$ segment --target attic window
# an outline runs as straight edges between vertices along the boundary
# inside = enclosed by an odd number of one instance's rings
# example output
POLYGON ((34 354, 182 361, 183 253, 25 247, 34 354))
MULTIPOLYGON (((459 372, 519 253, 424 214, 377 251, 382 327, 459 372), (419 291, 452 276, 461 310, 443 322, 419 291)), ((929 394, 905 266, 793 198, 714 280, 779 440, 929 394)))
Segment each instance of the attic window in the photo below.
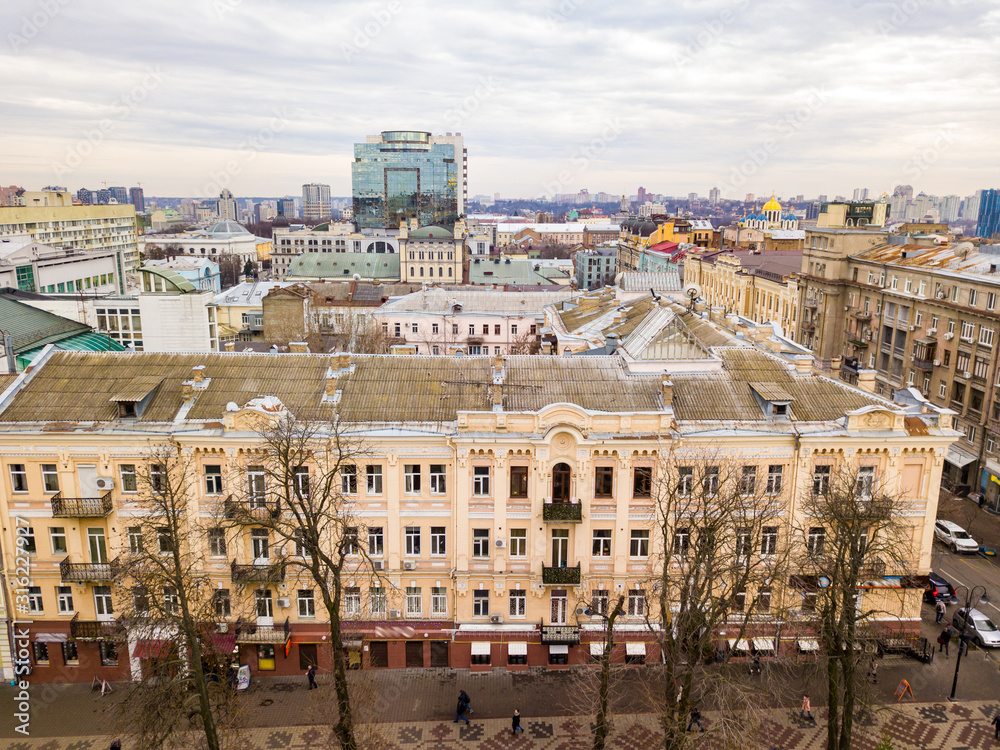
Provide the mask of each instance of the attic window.
POLYGON ((788 403, 772 403, 772 411, 775 416, 787 416, 788 403))
POLYGON ((790 416, 788 407, 794 399, 791 394, 784 390, 774 383, 749 383, 752 392, 764 414, 765 418, 770 418, 788 419, 790 416))
POLYGON ((119 417, 122 418, 131 418, 133 419, 137 417, 137 405, 135 402, 127 401, 118 401, 119 417))

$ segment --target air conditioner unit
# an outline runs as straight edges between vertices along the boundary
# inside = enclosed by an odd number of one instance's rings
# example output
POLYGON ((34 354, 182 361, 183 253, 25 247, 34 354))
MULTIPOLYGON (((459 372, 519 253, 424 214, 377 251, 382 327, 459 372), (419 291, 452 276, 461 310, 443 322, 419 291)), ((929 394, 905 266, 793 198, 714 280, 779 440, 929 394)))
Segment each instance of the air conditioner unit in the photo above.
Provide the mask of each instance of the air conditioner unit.
POLYGON ((373 570, 385 570, 385 562, 380 560, 376 560, 372 562, 373 570))
POLYGON ((932 328, 928 329, 927 333, 929 336, 933 336, 937 334, 937 329, 935 328, 932 328))
POLYGON ((504 548, 505 546, 505 540, 499 538, 495 540, 495 547, 498 548, 504 548))
POLYGON ((285 549, 284 545, 274 545, 274 552, 277 557, 282 557, 285 553, 285 549))
POLYGON ((964 371, 963 373, 963 377, 967 379, 971 377, 971 372, 967 371, 964 371))
POLYGON ((389 617, 392 618, 400 618, 401 616, 401 610, 397 609, 391 609, 393 610, 389 610, 389 617))
POLYGON ((912 332, 918 329, 917 328, 915 325, 911 325, 908 329, 912 332))
POLYGON ((943 290, 942 291, 938 291, 935 295, 937 299, 945 299, 947 295, 946 294, 943 290))
POLYGON ((415 570, 417 566, 417 563, 412 561, 406 561, 403 565, 404 570, 415 570))
POLYGON ((936 359, 934 360, 933 361, 933 365, 936 367, 941 365, 941 360, 937 359, 936 359))
POLYGON ((954 336, 954 334, 950 332, 943 334, 943 338, 946 340, 951 340, 954 336))
POLYGON ((494 624, 503 624, 503 616, 498 614, 490 615, 490 622, 494 624))
POLYGON ((864 332, 864 338, 867 342, 872 340, 872 333, 869 329, 864 332))
POLYGON ((290 605, 290 598, 286 597, 276 597, 276 603, 279 608, 288 608, 290 605))
POLYGON ((115 488, 114 479, 110 477, 96 477, 96 489, 104 491, 109 491, 115 488))

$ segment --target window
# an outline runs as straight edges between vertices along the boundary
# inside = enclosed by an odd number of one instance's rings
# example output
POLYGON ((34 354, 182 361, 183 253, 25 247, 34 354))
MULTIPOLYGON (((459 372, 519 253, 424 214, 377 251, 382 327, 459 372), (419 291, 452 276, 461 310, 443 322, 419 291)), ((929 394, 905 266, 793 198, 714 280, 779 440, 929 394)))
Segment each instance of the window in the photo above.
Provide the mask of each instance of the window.
POLYGON ((247 466, 247 489, 251 504, 251 507, 260 507, 260 505, 265 499, 265 474, 263 466, 247 466))
POLYGON ((223 492, 222 476, 221 465, 205 465, 206 494, 213 495, 217 495, 223 492))
POLYGON ((251 546, 252 556, 254 560, 269 560, 269 538, 267 529, 251 529, 251 546))
POLYGON ((526 590, 522 589, 511 589, 509 592, 509 615, 513 618, 522 618, 526 616, 526 590))
POLYGON ((675 531, 673 538, 673 543, 672 547, 674 556, 679 557, 686 557, 689 549, 690 537, 690 532, 688 528, 680 528, 675 531))
POLYGON ((411 587, 407 586, 405 590, 405 607, 407 616, 420 616, 422 613, 422 593, 420 587, 411 587))
POLYGON ((431 607, 431 615, 437 615, 442 616, 447 615, 448 610, 447 603, 447 589, 443 587, 431 587, 431 597, 430 601, 431 607))
POLYGON ((297 604, 299 617, 307 618, 311 618, 315 617, 315 604, 314 591, 311 589, 300 589, 297 593, 297 604))
POLYGON ((509 557, 523 558, 526 557, 527 537, 527 529, 522 528, 520 529, 510 529, 509 544, 509 557))
POLYGON ((177 613, 179 609, 179 599, 176 588, 172 586, 164 586, 163 590, 164 612, 172 615, 177 613))
POLYGON ((510 466, 510 497, 521 497, 526 498, 528 495, 528 466, 510 466))
POLYGON ((518 331, 518 327, 517 324, 512 324, 511 327, 511 335, 517 335, 518 331))
POLYGON ((633 497, 640 498, 647 498, 651 496, 652 467, 646 466, 634 467, 633 474, 633 497))
MULTIPOLYGON (((401 337, 401 324, 399 323, 394 323, 394 336, 397 338, 401 337)), ((411 274, 412 272, 412 266, 411 268, 411 274)))
POLYGON ((980 332, 978 342, 981 346, 992 347, 993 341, 994 341, 995 329, 984 326, 980 326, 980 332))
POLYGON ((475 590, 473 593, 473 617, 489 617, 489 596, 490 592, 487 590, 475 590))
POLYGON ((607 466, 599 466, 595 468, 595 484, 594 497, 611 497, 613 492, 613 482, 614 468, 607 466))
POLYGON ((678 467, 678 484, 677 486, 678 494, 682 496, 688 496, 692 493, 694 473, 693 467, 687 466, 678 467))
POLYGON ((628 592, 627 603, 627 616, 632 617, 641 617, 645 616, 646 608, 645 592, 641 590, 633 590, 628 592))
POLYGON ((748 495, 754 494, 756 490, 757 474, 757 467, 754 465, 744 465, 741 470, 740 489, 741 494, 748 495))
POLYGON ((609 612, 609 591, 602 589, 592 590, 591 609, 595 614, 600 615, 607 616, 609 612))
POLYGON ((965 438, 968 443, 974 444, 976 440, 977 430, 976 426, 972 425, 968 425, 965 429, 965 438))
POLYGON ((17 527, 17 538, 16 545, 28 554, 36 554, 36 544, 33 527, 17 527))
POLYGON ((418 324, 416 323, 412 323, 411 326, 411 332, 415 334, 419 332, 418 324))
POLYGON ((307 466, 301 465, 293 468, 293 490, 296 497, 306 499, 310 497, 310 481, 309 470, 307 466))
POLYGON ((153 493, 161 494, 165 492, 167 488, 166 483, 166 467, 162 464, 152 464, 149 468, 149 480, 150 488, 153 493))
POLYGON ((10 472, 12 491, 16 493, 24 493, 28 492, 27 477, 24 464, 11 464, 9 468, 10 472))
POLYGON ((752 535, 749 529, 741 528, 736 531, 736 539, 735 550, 737 559, 744 561, 748 559, 751 553, 753 545, 752 535))
POLYGON ((168 554, 174 551, 174 540, 169 529, 157 529, 158 551, 161 554, 168 554))
POLYGON ((489 558, 490 554, 490 548, 489 529, 473 529, 473 541, 472 554, 474 558, 489 558))
POLYGON ((758 590, 758 609, 762 612, 770 612, 772 593, 770 586, 761 586, 758 590))
POLYGON ((875 470, 875 466, 863 466, 858 469, 856 484, 856 493, 858 497, 865 499, 870 499, 874 490, 875 470))
POLYGON ((446 553, 446 527, 441 526, 435 527, 432 526, 430 530, 430 537, 431 547, 430 554, 433 556, 444 556, 446 553))
POLYGON ((209 551, 211 556, 216 557, 225 557, 227 554, 227 546, 224 529, 216 527, 208 530, 209 551))
POLYGON ((137 526, 129 527, 127 533, 130 553, 135 555, 143 553, 144 545, 141 527, 137 526))
POLYGON ((632 530, 630 533, 630 557, 635 558, 648 558, 649 554, 649 530, 632 530))
POLYGON ((707 466, 703 478, 703 491, 706 496, 714 496, 718 494, 719 488, 719 467, 715 466, 707 466))
POLYGON ((384 590, 380 587, 370 587, 369 592, 370 614, 374 617, 384 617, 386 613, 386 595, 384 590))
POLYGON ((41 588, 40 586, 29 586, 27 590, 28 610, 31 613, 43 613, 43 604, 41 588))
POLYGON ((420 527, 411 527, 405 527, 405 554, 408 556, 419 556, 421 544, 421 531, 420 527))
POLYGON ((813 495, 818 496, 824 495, 829 491, 832 467, 828 465, 819 465, 814 467, 813 484, 813 495))
POLYGON ((255 609, 257 618, 273 618, 273 604, 271 591, 267 589, 259 589, 255 591, 255 609))
POLYGON ((941 381, 939 385, 939 398, 945 398, 947 391, 947 386, 945 381, 941 381))
POLYGON ((67 544, 65 531, 65 527, 50 527, 49 531, 51 548, 53 555, 62 554, 67 553, 67 544))
POLYGON ((446 466, 443 464, 432 464, 430 467, 430 490, 431 494, 446 494, 446 466))
POLYGON ((473 496, 490 496, 490 467, 486 466, 475 466, 473 469, 473 496))
POLYGON ((742 587, 734 592, 732 603, 732 610, 735 612, 744 612, 746 604, 746 589, 742 587))
POLYGON ((975 289, 969 289, 969 299, 968 303, 969 307, 975 307, 977 301, 978 295, 978 291, 975 289))
POLYGON ((57 466, 53 464, 41 464, 41 471, 43 482, 44 492, 49 493, 55 493, 59 492, 59 482, 57 470, 57 466))
POLYGON ((357 494, 357 465, 349 464, 340 467, 341 489, 341 493, 345 495, 353 495, 357 494))
POLYGON ((768 469, 767 484, 766 492, 770 495, 776 495, 780 493, 782 488, 783 465, 769 465, 768 469))
POLYGON ((366 468, 366 491, 368 495, 381 495, 383 491, 383 477, 382 466, 378 465, 368 465, 366 468))
POLYGON ((119 468, 122 488, 122 492, 129 493, 133 493, 137 491, 137 480, 134 464, 122 464, 119 468))
POLYGON ((454 335, 458 335, 459 331, 459 325, 457 324, 453 324, 452 327, 452 334, 454 335))
POLYGON ((342 538, 342 546, 344 555, 351 556, 359 555, 358 532, 358 527, 345 527, 342 538))
POLYGON ((778 527, 774 526, 769 526, 762 529, 761 546, 761 555, 766 556, 771 556, 776 555, 778 534, 778 527))
POLYGON ((825 549, 826 533, 824 528, 820 527, 811 527, 808 531, 806 543, 808 555, 817 556, 824 554, 825 549))
POLYGON ((597 557, 611 557, 612 530, 608 529, 596 529, 593 532, 592 556, 597 557))
POLYGON ((996 448, 996 442, 995 438, 992 434, 988 434, 985 441, 985 447, 986 451, 990 453, 994 453, 996 448))
POLYGON ((987 301, 986 308, 989 310, 994 310, 996 302, 996 293, 990 292, 987 296, 987 301))
POLYGON ((499 324, 495 324, 494 327, 494 335, 498 336, 501 335, 501 327, 499 324))
POLYGON ((439 332, 439 324, 435 323, 432 323, 432 334, 438 334, 439 332))
POLYGON ((421 490, 421 467, 418 465, 404 465, 404 492, 407 494, 419 494, 421 490))
POLYGON ((102 666, 117 666, 118 662, 117 653, 117 647, 115 641, 98 641, 101 663, 102 666))
POLYGON ((133 605, 135 612, 141 615, 144 615, 148 614, 149 608, 149 600, 146 588, 142 586, 137 586, 132 589, 133 605))
POLYGON ((383 527, 368 527, 367 533, 368 541, 368 554, 372 557, 382 557, 384 553, 384 548, 383 527))
POLYGON ((229 589, 216 589, 213 594, 213 600, 216 617, 220 619, 228 619, 231 615, 231 598, 229 589))
POLYGON ((961 328, 961 333, 960 335, 961 339, 971 342, 973 339, 975 326, 974 323, 966 321, 962 321, 961 328))
POLYGON ((34 658, 36 665, 40 665, 44 666, 49 664, 48 643, 36 641, 33 644, 34 658))

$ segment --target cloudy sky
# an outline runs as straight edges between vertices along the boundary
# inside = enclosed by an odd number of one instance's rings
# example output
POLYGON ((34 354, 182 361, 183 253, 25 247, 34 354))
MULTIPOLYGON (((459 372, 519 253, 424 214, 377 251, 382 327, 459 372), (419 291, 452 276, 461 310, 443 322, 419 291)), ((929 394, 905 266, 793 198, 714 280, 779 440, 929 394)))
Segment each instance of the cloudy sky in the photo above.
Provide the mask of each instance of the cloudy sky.
POLYGON ((994 0, 842 0, 703 0, 659 2, 576 0, 398 0, 343 2, 313 0, 5 0, 0 37, 0 185, 87 187, 142 184, 148 196, 208 196, 227 184, 236 196, 300 194, 302 182, 329 182, 334 195, 349 195, 352 144, 385 129, 463 132, 469 154, 469 191, 514 197, 590 190, 634 194, 638 188, 675 195, 721 188, 724 196, 847 194, 858 186, 880 192, 902 182, 938 196, 997 186, 1000 160, 1000 5, 994 0))

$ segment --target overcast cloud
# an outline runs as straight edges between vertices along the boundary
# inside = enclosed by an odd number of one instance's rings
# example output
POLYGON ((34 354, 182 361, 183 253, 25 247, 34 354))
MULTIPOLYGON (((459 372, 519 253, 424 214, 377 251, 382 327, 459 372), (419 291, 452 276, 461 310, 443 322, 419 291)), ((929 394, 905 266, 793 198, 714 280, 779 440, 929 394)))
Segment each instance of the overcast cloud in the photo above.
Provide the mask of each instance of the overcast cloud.
POLYGON ((349 195, 352 144, 384 129, 462 131, 469 151, 469 194, 499 192, 504 198, 578 191, 634 194, 638 186, 671 195, 722 187, 724 196, 850 194, 856 186, 881 192, 900 182, 940 195, 996 186, 1000 138, 1000 5, 982 0, 794 1, 598 2, 594 0, 407 0, 343 2, 255 0, 128 0, 5 0, 0 37, 0 136, 0 184, 85 186, 143 184, 147 195, 206 195, 225 183, 237 195, 299 194, 303 182, 328 182, 334 195, 349 195))

